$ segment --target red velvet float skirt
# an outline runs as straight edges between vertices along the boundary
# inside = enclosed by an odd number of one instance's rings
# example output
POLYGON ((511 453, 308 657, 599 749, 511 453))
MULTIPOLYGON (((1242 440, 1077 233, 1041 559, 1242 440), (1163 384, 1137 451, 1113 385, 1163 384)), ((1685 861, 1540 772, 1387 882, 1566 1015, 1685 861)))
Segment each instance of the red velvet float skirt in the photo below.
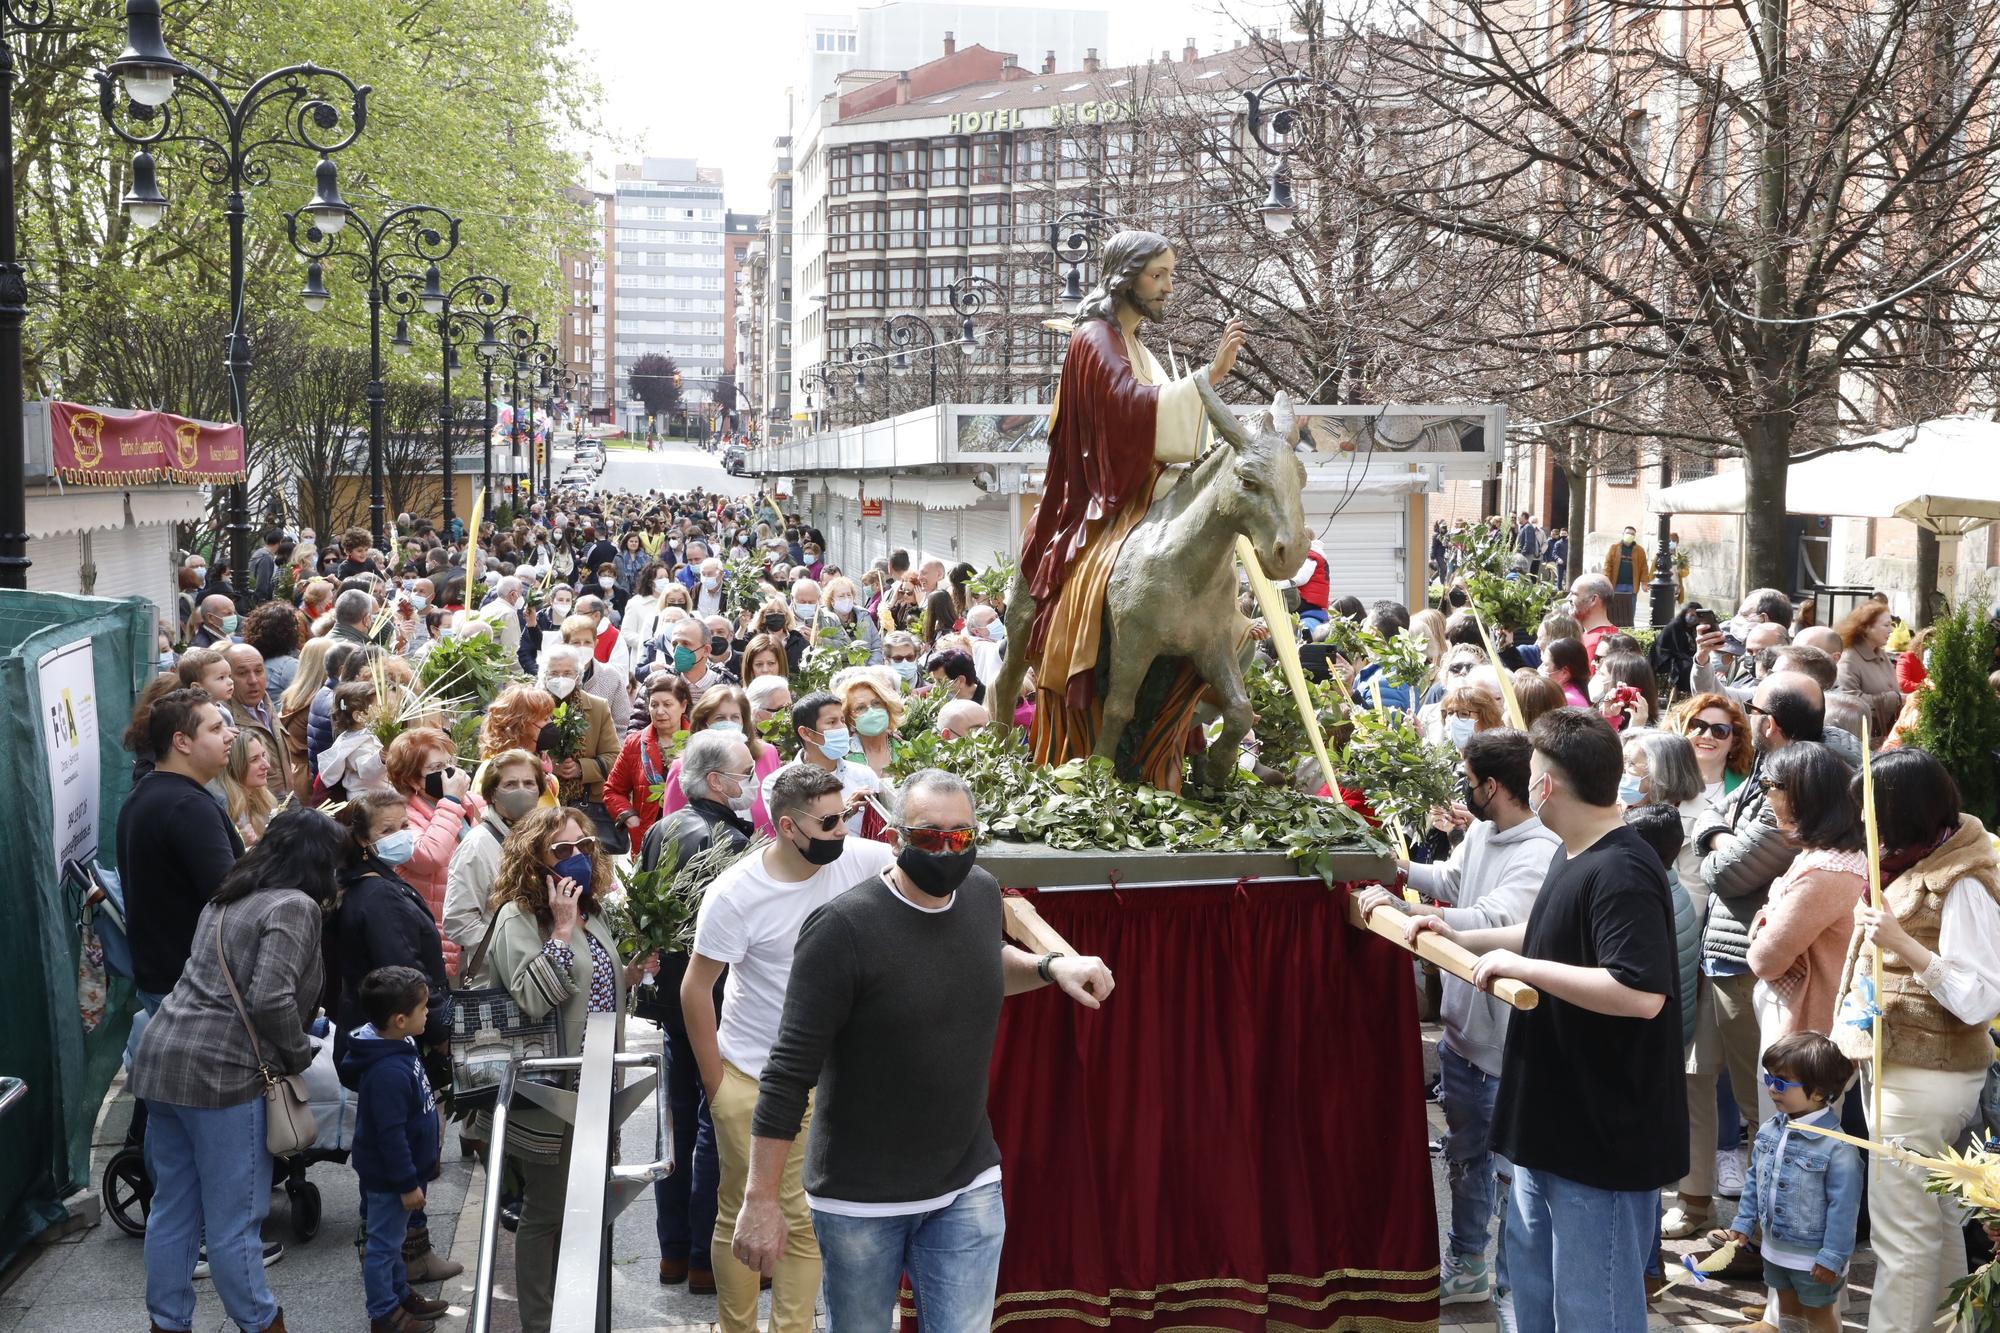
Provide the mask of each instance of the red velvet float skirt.
POLYGON ((1050 988, 1006 1003, 992 1067, 990 1110, 1003 1160, 1007 1227, 993 1327, 1143 1330, 1205 1329, 1406 1333, 1438 1327, 1438 1248, 1410 955, 1345 924, 1342 892, 1314 882, 1038 893, 1036 908, 1076 949, 1101 955, 1117 976, 1117 992, 1100 1012, 1087 1011, 1050 988))

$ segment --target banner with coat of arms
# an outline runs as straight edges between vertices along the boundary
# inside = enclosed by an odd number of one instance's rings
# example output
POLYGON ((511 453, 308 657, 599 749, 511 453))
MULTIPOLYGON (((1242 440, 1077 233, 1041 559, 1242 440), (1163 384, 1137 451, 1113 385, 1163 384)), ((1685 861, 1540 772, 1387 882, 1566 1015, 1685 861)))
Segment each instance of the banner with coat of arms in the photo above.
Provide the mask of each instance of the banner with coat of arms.
POLYGON ((246 480, 242 427, 190 420, 166 412, 146 411, 122 413, 54 400, 50 409, 54 472, 66 484, 119 486, 171 481, 186 484, 231 483, 246 480))

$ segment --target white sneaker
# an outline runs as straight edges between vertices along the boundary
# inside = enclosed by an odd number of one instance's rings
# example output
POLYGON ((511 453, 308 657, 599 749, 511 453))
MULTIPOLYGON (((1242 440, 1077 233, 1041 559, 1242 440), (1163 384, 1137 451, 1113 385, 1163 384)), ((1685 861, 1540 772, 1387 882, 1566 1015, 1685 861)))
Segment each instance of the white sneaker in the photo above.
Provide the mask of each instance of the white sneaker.
MULTIPOLYGON (((285 1247, 281 1242, 271 1241, 263 1243, 262 1254, 262 1265, 267 1268, 278 1262, 284 1257, 285 1247)), ((200 1247, 193 1277, 198 1280, 211 1278, 210 1265, 205 1244, 200 1247)))
POLYGON ((1678 1205, 1665 1213, 1661 1223, 1662 1235, 1664 1239, 1681 1239, 1705 1232, 1711 1227, 1712 1209, 1694 1213, 1678 1205))
POLYGON ((1483 1259, 1468 1259, 1447 1251, 1442 1257, 1440 1281, 1440 1305, 1484 1303, 1491 1299, 1492 1291, 1491 1269, 1483 1259))
POLYGON ((1746 1167, 1739 1154, 1739 1150, 1719 1150, 1716 1155, 1715 1164, 1717 1181, 1715 1191, 1718 1196, 1740 1198, 1745 1183, 1746 1167))

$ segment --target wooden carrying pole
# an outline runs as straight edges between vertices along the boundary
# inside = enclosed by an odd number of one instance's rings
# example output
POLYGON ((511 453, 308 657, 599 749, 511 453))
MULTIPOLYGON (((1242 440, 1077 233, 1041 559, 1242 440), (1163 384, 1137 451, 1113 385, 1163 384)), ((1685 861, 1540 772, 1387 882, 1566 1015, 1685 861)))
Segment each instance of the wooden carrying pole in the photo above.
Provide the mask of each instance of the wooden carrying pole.
MULTIPOLYGON (((1347 912, 1350 925, 1375 934, 1421 957, 1470 984, 1477 956, 1432 932, 1421 933, 1414 948, 1405 939, 1403 924, 1409 919, 1399 913, 1379 912, 1366 922, 1362 921, 1354 894, 1348 895, 1347 912)), ((1003 898, 1006 934, 1018 945, 1038 955, 1054 952, 1072 955, 1077 951, 1043 919, 1031 901, 1011 893, 1003 898)), ((1523 1011, 1536 1008, 1540 999, 1537 989, 1510 978, 1495 982, 1492 993, 1511 1007, 1523 1011)))
MULTIPOLYGON (((1410 918, 1400 912, 1378 911, 1365 920, 1360 913, 1357 896, 1350 893, 1346 902, 1349 925, 1371 932, 1411 952, 1467 983, 1471 984, 1477 955, 1433 932, 1418 934, 1414 947, 1406 938, 1405 927, 1410 918)), ((1500 979, 1494 983, 1491 994, 1517 1010, 1532 1010, 1539 1005, 1539 992, 1531 986, 1513 979, 1500 979)))

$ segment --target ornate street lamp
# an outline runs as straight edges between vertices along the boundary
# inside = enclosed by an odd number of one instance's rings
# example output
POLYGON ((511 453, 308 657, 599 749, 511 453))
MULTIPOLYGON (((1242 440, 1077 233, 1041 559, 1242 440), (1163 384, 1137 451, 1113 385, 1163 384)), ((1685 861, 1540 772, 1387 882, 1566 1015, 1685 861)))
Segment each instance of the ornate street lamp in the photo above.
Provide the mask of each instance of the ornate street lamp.
POLYGON ((560 354, 555 347, 544 341, 516 341, 515 368, 530 372, 526 400, 528 405, 527 422, 528 483, 530 498, 534 493, 534 480, 536 472, 535 409, 537 401, 552 385, 553 369, 558 362, 560 354))
POLYGON ((929 400, 934 406, 938 396, 938 342, 936 329, 929 320, 915 314, 899 314, 886 320, 883 327, 885 341, 894 352, 892 364, 895 370, 901 371, 909 368, 908 354, 913 351, 929 353, 929 400))
MULTIPOLYGON (((385 302, 398 317, 398 334, 408 343, 406 317, 425 307, 434 296, 436 283, 427 279, 421 289, 407 266, 423 265, 428 277, 457 249, 460 220, 434 206, 415 204, 393 209, 373 225, 343 204, 343 220, 352 224, 330 234, 323 228, 325 190, 312 204, 287 216, 287 234, 295 249, 309 261, 307 284, 301 298, 310 312, 322 309, 328 296, 323 284, 323 267, 327 260, 346 261, 353 280, 366 285, 369 314, 370 379, 366 389, 369 417, 368 462, 370 482, 370 529, 375 547, 385 551, 384 448, 386 389, 382 356, 382 309, 385 302), (360 238, 352 248, 342 246, 342 236, 360 238)), ((330 161, 322 160, 321 169, 331 168, 330 161)))
POLYGON ((1087 294, 1082 284, 1081 267, 1088 258, 1098 234, 1109 228, 1110 218, 1091 207, 1064 212, 1050 224, 1049 246, 1058 263, 1067 266, 1059 302, 1065 306, 1075 306, 1087 294))
MULTIPOLYGON (((174 57, 162 39, 160 0, 126 0, 126 47, 107 69, 96 72, 101 116, 112 132, 138 150, 132 163, 131 187, 121 201, 134 225, 147 228, 160 222, 168 201, 158 186, 151 148, 164 143, 193 145, 205 180, 227 188, 223 211, 228 228, 230 329, 225 338, 224 362, 230 380, 232 420, 244 427, 251 353, 245 318, 245 188, 269 182, 271 167, 266 150, 300 149, 316 154, 315 193, 306 210, 323 234, 336 235, 348 218, 331 155, 353 143, 365 126, 369 88, 339 73, 304 62, 261 75, 233 100, 214 79, 174 57), (187 114, 197 108, 211 112, 218 125, 213 133, 195 128, 187 114), (337 100, 347 104, 345 129, 337 100)), ((250 536, 246 479, 230 488, 231 578, 240 599, 247 591, 250 536)))
POLYGON ((492 433, 495 425, 492 401, 492 383, 496 364, 505 361, 511 384, 510 403, 517 415, 515 430, 518 429, 518 350, 539 340, 539 324, 525 314, 509 313, 487 323, 481 340, 474 348, 482 366, 485 401, 485 427, 483 444, 482 485, 489 497, 492 493, 491 458, 492 433))
POLYGON ((1273 157, 1266 198, 1256 211, 1273 237, 1287 235, 1294 225, 1297 213, 1287 160, 1298 148, 1307 110, 1305 94, 1320 94, 1340 104, 1344 111, 1352 111, 1347 98, 1332 82, 1304 74, 1275 77, 1245 96, 1247 129, 1254 141, 1273 157))
POLYGON ((24 589, 30 561, 26 553, 24 399, 22 332, 27 313, 28 289, 18 257, 14 191, 11 95, 15 69, 11 41, 15 31, 43 31, 54 20, 54 0, 5 0, 0 5, 0 156, 9 166, 0 187, 0 303, 0 418, 0 516, 0 587, 24 589))
POLYGON ((478 346, 475 340, 492 338, 492 323, 506 307, 510 296, 509 285, 488 275, 468 275, 445 289, 435 266, 426 273, 424 304, 428 310, 435 303, 441 347, 442 397, 440 416, 440 446, 443 489, 442 520, 447 529, 454 516, 454 436, 455 412, 451 389, 451 374, 459 365, 459 348, 478 346))

